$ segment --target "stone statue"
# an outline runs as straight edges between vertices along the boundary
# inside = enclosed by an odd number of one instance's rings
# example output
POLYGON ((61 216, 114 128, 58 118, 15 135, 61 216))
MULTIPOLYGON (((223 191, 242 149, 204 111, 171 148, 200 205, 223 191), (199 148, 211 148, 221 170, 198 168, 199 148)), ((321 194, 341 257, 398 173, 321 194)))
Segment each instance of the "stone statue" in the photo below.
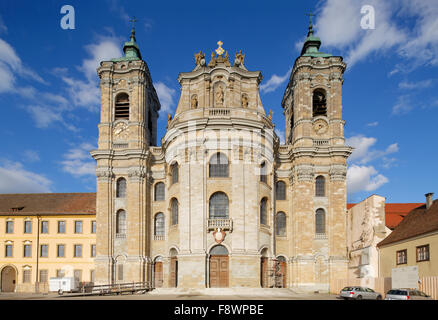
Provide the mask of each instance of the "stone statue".
POLYGON ((215 99, 216 105, 223 105, 224 97, 224 92, 221 86, 218 86, 216 92, 216 101, 215 99))
POLYGON ((191 99, 191 107, 192 109, 196 109, 198 105, 197 95, 193 95, 191 99))
POLYGON ((200 51, 198 52, 200 53, 195 54, 195 61, 196 65, 205 65, 205 54, 200 51))
POLYGON ((243 54, 242 55, 241 50, 239 52, 235 54, 235 57, 234 66, 237 66, 238 67, 242 65, 243 67, 244 63, 245 54, 243 54))
POLYGON ((172 117, 170 113, 168 115, 168 125, 169 125, 172 119, 172 117))
POLYGON ((241 101, 241 105, 243 108, 247 108, 248 106, 248 98, 246 94, 242 94, 241 101))
POLYGON ((272 110, 269 111, 268 119, 271 121, 272 121, 272 110))

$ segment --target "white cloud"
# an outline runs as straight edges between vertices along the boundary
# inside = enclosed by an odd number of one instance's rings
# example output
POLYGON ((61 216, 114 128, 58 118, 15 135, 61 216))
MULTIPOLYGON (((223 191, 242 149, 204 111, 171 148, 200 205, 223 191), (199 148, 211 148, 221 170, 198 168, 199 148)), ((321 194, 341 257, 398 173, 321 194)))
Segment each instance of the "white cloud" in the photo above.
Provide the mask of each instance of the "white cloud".
POLYGON ((432 79, 426 79, 428 80, 417 81, 419 82, 414 82, 404 81, 399 83, 399 88, 402 89, 409 89, 407 90, 416 89, 421 89, 430 87, 432 84, 432 79))
POLYGON ((79 177, 91 175, 94 176, 96 173, 96 164, 89 152, 90 151, 97 148, 91 144, 87 143, 83 143, 77 147, 72 148, 64 155, 64 159, 61 163, 63 171, 67 172, 71 174, 76 177, 79 177))
POLYGON ((23 152, 24 159, 25 159, 30 162, 36 162, 40 161, 39 153, 33 150, 27 150, 23 152))
POLYGON ((377 121, 369 123, 366 125, 370 127, 374 127, 378 126, 379 122, 377 121))
POLYGON ((348 161, 351 163, 365 164, 390 154, 398 152, 399 148, 397 142, 390 145, 384 150, 371 149, 377 141, 377 139, 372 137, 366 137, 361 135, 357 135, 346 139, 346 144, 355 148, 348 161))
POLYGON ((49 179, 42 175, 26 170, 21 163, 17 162, 12 162, 4 160, 0 162, 0 193, 40 193, 51 192, 50 187, 52 183, 49 179))
POLYGON ((273 92, 274 91, 285 82, 288 80, 292 69, 291 67, 283 76, 279 76, 275 74, 271 76, 271 77, 266 83, 261 85, 259 90, 263 93, 273 92))
POLYGON ((393 107, 392 110, 392 114, 397 115, 401 115, 409 113, 414 107, 414 106, 409 95, 402 95, 398 97, 397 102, 393 107))
POLYGON ((383 175, 378 173, 376 169, 372 166, 368 166, 350 165, 347 171, 347 190, 349 194, 350 194, 362 191, 373 191, 377 189, 388 182, 389 182, 388 178, 383 175))
POLYGON ((174 97, 173 97, 176 92, 176 90, 169 87, 164 84, 165 83, 159 82, 157 82, 153 84, 156 90, 161 106, 160 113, 169 113, 172 111, 172 107, 174 104, 174 97))
POLYGON ((281 130, 277 129, 275 129, 275 133, 276 133, 280 140, 280 144, 284 144, 285 142, 285 132, 281 130))

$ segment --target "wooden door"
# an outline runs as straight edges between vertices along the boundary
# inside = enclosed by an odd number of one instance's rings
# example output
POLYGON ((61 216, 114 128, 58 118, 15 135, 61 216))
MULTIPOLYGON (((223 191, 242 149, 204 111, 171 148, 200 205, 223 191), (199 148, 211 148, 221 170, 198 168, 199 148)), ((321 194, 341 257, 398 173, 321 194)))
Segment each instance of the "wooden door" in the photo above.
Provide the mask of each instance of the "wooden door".
POLYGON ((286 282, 287 284, 287 265, 285 261, 279 261, 279 272, 282 278, 282 287, 285 288, 287 287, 286 282))
POLYGON ((3 269, 1 273, 1 292, 13 292, 15 291, 16 279, 16 273, 13 267, 8 266, 4 268, 3 269))
POLYGON ((170 272, 169 283, 169 287, 177 287, 178 269, 178 262, 176 257, 171 257, 170 266, 170 272))
POLYGON ((261 260, 261 287, 264 288, 268 286, 268 258, 264 257, 262 257, 261 260))
POLYGON ((162 262, 155 262, 154 267, 154 284, 156 288, 164 287, 163 286, 163 266, 162 262))
POLYGON ((217 287, 229 287, 229 261, 228 256, 210 256, 210 287, 214 288, 217 287))

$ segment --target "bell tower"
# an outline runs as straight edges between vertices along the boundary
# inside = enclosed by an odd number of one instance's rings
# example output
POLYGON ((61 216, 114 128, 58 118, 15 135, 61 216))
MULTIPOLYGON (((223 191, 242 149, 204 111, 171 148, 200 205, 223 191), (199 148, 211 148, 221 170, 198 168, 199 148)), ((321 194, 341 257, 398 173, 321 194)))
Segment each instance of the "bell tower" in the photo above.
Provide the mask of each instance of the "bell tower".
POLYGON ((310 20, 308 31, 300 56, 296 60, 282 102, 285 118, 286 144, 291 145, 293 152, 290 177, 291 185, 290 189, 292 213, 295 218, 291 227, 293 233, 291 259, 291 283, 304 283, 312 290, 328 290, 329 282, 336 278, 346 278, 348 261, 346 247, 346 185, 347 159, 353 149, 344 145, 344 128, 345 122, 342 118, 342 94, 343 74, 346 68, 342 57, 320 52, 321 40, 314 35, 313 25, 310 20))
POLYGON ((147 64, 143 59, 135 37, 135 30, 133 26, 129 41, 125 42, 123 48, 124 56, 107 61, 102 61, 97 71, 100 79, 101 99, 101 118, 98 127, 99 131, 98 148, 90 153, 97 162, 97 201, 96 205, 97 235, 96 248, 97 252, 95 261, 96 269, 96 282, 100 284, 147 281, 149 271, 148 220, 150 201, 150 158, 149 147, 157 144, 157 121, 160 105, 147 64))

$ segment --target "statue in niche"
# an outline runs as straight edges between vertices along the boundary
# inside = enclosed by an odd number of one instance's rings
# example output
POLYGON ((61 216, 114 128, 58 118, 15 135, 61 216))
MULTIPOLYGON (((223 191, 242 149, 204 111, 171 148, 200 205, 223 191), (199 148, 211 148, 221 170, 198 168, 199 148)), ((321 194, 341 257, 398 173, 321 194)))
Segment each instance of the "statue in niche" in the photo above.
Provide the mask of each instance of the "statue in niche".
POLYGON ((191 101, 191 107, 192 109, 196 109, 198 105, 197 95, 196 94, 192 96, 191 101))
POLYGON ((218 85, 216 90, 215 99, 216 105, 222 106, 224 101, 224 91, 222 87, 222 86, 218 85))
POLYGON ((243 108, 247 108, 248 106, 248 96, 246 94, 242 94, 241 101, 241 105, 243 108))

